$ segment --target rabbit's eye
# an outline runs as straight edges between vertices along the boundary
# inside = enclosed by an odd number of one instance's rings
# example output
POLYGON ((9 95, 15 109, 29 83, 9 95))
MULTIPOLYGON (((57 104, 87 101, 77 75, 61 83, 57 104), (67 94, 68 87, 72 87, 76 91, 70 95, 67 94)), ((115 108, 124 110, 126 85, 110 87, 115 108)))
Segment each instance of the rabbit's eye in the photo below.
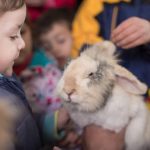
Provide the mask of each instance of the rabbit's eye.
POLYGON ((92 72, 91 73, 90 72, 88 76, 91 77, 95 74, 92 72))

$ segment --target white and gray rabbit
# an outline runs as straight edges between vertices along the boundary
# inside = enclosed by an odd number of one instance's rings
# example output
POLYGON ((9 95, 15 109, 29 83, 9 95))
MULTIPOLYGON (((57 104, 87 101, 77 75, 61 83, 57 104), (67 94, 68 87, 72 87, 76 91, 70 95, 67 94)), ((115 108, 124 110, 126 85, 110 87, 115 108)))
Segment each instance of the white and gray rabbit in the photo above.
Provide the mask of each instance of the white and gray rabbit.
POLYGON ((150 149, 150 115, 145 104, 142 96, 147 90, 147 86, 139 81, 135 76, 124 68, 119 65, 115 55, 115 46, 111 42, 105 41, 88 48, 77 58, 71 61, 65 70, 63 75, 58 85, 57 90, 58 94, 63 98, 65 107, 67 108, 73 121, 82 128, 90 124, 95 124, 112 131, 118 132, 122 129, 126 127, 125 138, 125 144, 127 150, 141 150, 150 149))

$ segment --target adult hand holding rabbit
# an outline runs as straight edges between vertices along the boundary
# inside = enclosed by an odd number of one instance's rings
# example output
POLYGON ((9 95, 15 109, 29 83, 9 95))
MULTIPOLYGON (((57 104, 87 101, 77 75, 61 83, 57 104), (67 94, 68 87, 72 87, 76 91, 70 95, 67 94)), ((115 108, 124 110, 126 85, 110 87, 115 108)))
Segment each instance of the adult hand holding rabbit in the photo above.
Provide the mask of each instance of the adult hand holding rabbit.
POLYGON ((91 126, 86 127, 83 133, 83 150, 122 150, 124 146, 124 141, 125 129, 121 130, 121 132, 117 133, 112 132, 108 130, 106 130, 94 125, 89 125, 91 126), (108 142, 109 140, 109 144, 108 142))

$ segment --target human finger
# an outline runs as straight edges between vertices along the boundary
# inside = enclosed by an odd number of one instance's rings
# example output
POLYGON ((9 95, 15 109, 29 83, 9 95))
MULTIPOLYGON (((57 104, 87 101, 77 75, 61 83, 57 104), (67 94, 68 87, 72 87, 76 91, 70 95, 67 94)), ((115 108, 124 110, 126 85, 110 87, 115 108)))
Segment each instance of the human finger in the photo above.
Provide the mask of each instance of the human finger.
POLYGON ((112 39, 112 42, 117 43, 121 41, 131 35, 135 33, 136 32, 138 32, 138 27, 135 27, 131 25, 129 28, 127 28, 121 32, 117 35, 112 37, 111 41, 112 39))
POLYGON ((129 44, 122 47, 122 48, 127 49, 134 47, 135 47, 142 44, 143 42, 143 37, 142 37, 140 38, 139 38, 133 42, 129 43, 129 44))
POLYGON ((128 45, 132 43, 134 43, 134 41, 136 41, 140 38, 141 40, 143 36, 144 39, 143 34, 140 30, 139 32, 136 32, 130 35, 118 42, 115 44, 119 47, 123 47, 122 48, 127 46, 128 45))
POLYGON ((115 37, 119 34, 125 30, 129 27, 131 26, 132 22, 133 22, 131 18, 129 19, 128 19, 124 21, 119 25, 118 24, 118 28, 117 26, 113 31, 111 35, 111 38, 115 37))

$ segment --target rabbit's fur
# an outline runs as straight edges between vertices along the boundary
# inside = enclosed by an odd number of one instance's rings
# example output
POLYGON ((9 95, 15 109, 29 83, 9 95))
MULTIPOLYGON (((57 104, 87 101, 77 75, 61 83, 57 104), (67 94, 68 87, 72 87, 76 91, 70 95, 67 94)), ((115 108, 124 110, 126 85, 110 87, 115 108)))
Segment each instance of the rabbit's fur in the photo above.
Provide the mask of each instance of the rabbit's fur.
POLYGON ((146 92, 147 88, 145 84, 140 82, 135 76, 124 68, 119 65, 115 55, 115 46, 111 42, 106 41, 95 45, 86 49, 79 57, 71 61, 67 68, 66 68, 62 77, 58 85, 57 90, 58 94, 64 99, 64 103, 70 114, 75 123, 82 127, 82 128, 89 124, 94 124, 99 125, 104 128, 113 131, 118 132, 122 129, 126 127, 125 139, 126 149, 129 150, 139 150, 150 149, 150 132, 149 113, 144 103, 142 95, 146 92))

